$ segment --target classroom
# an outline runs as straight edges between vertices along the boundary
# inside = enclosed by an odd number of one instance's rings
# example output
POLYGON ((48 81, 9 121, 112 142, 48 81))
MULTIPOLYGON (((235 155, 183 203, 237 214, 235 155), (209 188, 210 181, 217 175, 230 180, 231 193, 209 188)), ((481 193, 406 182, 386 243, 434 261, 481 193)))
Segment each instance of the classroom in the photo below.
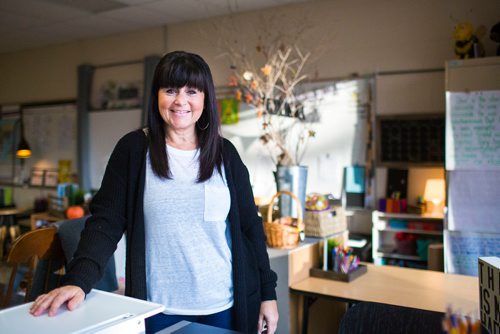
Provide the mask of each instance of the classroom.
MULTIPOLYGON (((500 208, 500 2, 496 0, 423 1, 263 0, 94 0, 3 0, 0 6, 0 246, 0 327, 12 332, 89 333, 244 333, 255 329, 244 321, 255 313, 241 307, 240 292, 249 304, 251 286, 259 292, 260 312, 271 333, 500 333, 500 287, 490 282, 500 282, 500 208), (164 230, 147 223, 161 210, 151 208, 160 203, 187 218, 215 216, 218 209, 229 213, 219 216, 215 242, 224 240, 224 252, 217 245, 203 253, 208 261, 187 260, 186 271, 210 264, 214 256, 227 265, 217 272, 230 286, 225 308, 210 306, 212 313, 229 310, 230 327, 211 325, 189 315, 164 330, 152 330, 152 318, 175 315, 168 290, 154 296, 149 287, 164 282, 151 263, 176 245, 197 239, 191 228, 169 227, 178 234, 156 239, 151 236, 164 230), (199 155, 201 177, 206 133, 227 139, 219 146, 218 172, 187 188, 173 179, 160 179, 177 187, 174 196, 162 196, 150 178, 159 176, 152 153, 155 135, 165 134, 167 157, 187 157, 185 150, 199 155), (86 265, 99 275, 88 288, 78 287, 88 298, 74 311, 63 310, 56 317, 32 316, 28 311, 36 297, 62 285, 71 276, 63 274, 86 265), (170 65, 168 55, 183 57, 198 54, 208 66, 213 80, 213 92, 198 78, 195 87, 180 88, 161 87, 161 70, 170 65), (196 139, 194 146, 170 133, 183 111, 161 111, 162 97, 174 105, 187 101, 193 110, 200 91, 203 95, 200 119, 189 126, 196 139), (82 259, 98 252, 77 244, 91 239, 92 227, 107 223, 106 262, 82 259), (131 155, 147 145, 139 168, 134 156, 118 156, 129 141, 131 155), (148 128, 157 121, 167 125, 163 131, 148 128), (145 172, 135 179, 128 173, 136 167, 145 172), (248 274, 254 265, 259 267, 259 277, 248 274), (267 305, 275 306, 280 314, 276 324, 273 311, 267 305), (162 245, 171 244, 158 254, 151 249, 162 245), (146 138, 132 146, 132 136, 146 138), (116 190, 114 182, 129 186, 116 190), (277 285, 266 292, 265 283, 277 285), (199 198, 189 199, 200 188, 199 198), (256 223, 246 230, 244 223, 256 223)), ((202 248, 200 242, 168 262, 178 264, 202 248)), ((190 169, 179 163, 177 173, 190 169)), ((203 275, 190 274, 195 282, 203 275)), ((167 162, 166 173, 175 167, 167 162)))

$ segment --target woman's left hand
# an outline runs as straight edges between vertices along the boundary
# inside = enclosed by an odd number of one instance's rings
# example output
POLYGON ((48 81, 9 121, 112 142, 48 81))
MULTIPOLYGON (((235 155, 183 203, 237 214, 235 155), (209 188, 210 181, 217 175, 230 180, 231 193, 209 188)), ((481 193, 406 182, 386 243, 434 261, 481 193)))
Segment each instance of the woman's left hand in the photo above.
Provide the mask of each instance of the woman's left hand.
POLYGON ((274 334, 276 330, 279 317, 277 304, 276 300, 268 300, 261 303, 260 311, 258 323, 258 333, 262 332, 264 328, 264 322, 266 325, 265 329, 267 334, 274 334))

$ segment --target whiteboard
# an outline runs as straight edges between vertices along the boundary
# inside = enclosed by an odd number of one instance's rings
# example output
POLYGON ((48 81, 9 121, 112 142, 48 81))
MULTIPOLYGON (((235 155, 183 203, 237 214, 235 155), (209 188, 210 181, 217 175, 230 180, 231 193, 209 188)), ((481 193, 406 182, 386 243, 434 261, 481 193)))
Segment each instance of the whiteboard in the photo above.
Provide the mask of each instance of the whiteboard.
POLYGON ((32 151, 32 156, 25 161, 27 170, 33 167, 45 169, 52 168, 58 168, 58 164, 59 160, 71 160, 71 168, 73 173, 77 171, 77 113, 75 104, 71 103, 69 104, 51 105, 45 106, 29 107, 23 108, 23 118, 25 134, 26 139, 29 144, 32 151))
POLYGON ((500 90, 492 90, 490 91, 460 92, 446 92, 447 105, 446 110, 446 170, 466 169, 471 170, 500 170, 500 90))
POLYGON ((95 112, 89 112, 89 165, 90 169, 91 189, 99 189, 100 187, 107 163, 114 148, 119 139, 129 132, 138 129, 141 125, 141 121, 142 109, 131 109, 129 110, 110 110, 95 112))
POLYGON ((445 230, 444 233, 445 272, 447 273, 468 275, 473 276, 478 276, 478 258, 485 256, 498 256, 500 253, 500 234, 495 234, 471 232, 462 232, 445 230))

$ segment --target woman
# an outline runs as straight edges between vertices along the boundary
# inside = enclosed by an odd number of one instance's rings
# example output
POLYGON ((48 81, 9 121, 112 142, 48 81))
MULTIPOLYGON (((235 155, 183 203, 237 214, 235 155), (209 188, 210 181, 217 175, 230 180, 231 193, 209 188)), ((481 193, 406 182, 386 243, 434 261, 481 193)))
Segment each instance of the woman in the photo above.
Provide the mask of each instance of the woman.
POLYGON ((266 323, 268 333, 275 333, 278 317, 275 288, 277 276, 270 268, 261 221, 257 214, 247 170, 233 145, 221 137, 213 81, 209 67, 201 57, 191 53, 177 51, 166 54, 157 65, 153 81, 151 104, 148 117, 148 128, 128 133, 117 144, 110 158, 99 192, 95 195, 90 208, 92 214, 87 222, 74 258, 71 262, 63 286, 37 298, 30 311, 35 317, 47 311, 51 317, 64 302, 70 310, 75 309, 99 278, 123 233, 127 232, 126 282, 125 295, 163 304, 166 311, 146 320, 146 333, 153 333, 181 320, 188 320, 250 333, 263 330, 266 323))

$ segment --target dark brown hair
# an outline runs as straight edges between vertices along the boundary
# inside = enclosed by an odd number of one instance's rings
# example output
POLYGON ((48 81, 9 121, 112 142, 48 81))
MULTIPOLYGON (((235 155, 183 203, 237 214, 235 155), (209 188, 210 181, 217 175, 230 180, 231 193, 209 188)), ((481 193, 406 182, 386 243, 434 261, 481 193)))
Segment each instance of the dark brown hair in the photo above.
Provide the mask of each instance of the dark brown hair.
POLYGON ((215 167, 221 175, 222 151, 222 138, 220 134, 220 125, 212 76, 209 66, 199 55, 181 51, 175 51, 166 54, 160 61, 156 67, 152 84, 150 104, 148 112, 149 144, 149 151, 152 168, 155 174, 162 178, 172 178, 167 157, 165 135, 165 123, 159 112, 158 101, 158 93, 161 88, 180 88, 186 86, 197 89, 204 92, 204 109, 196 127, 196 132, 200 151, 199 158, 199 169, 197 182, 207 181, 212 175, 215 167))

